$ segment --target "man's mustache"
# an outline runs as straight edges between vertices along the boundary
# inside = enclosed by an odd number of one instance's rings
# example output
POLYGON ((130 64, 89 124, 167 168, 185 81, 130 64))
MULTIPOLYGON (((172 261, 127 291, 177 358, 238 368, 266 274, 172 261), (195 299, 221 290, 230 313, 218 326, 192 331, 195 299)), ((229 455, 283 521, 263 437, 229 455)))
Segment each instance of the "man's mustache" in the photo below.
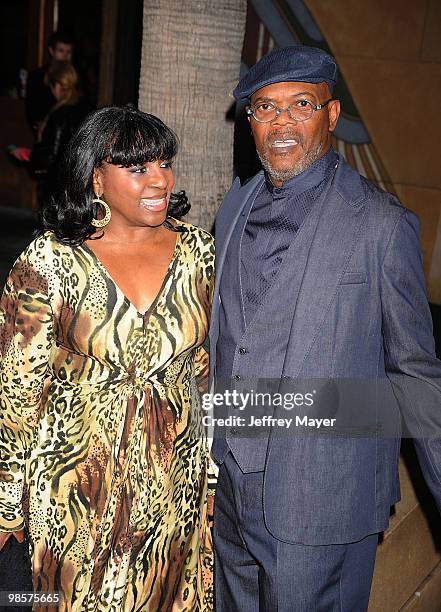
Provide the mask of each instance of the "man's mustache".
POLYGON ((264 144, 267 146, 272 146, 275 141, 280 141, 293 140, 297 141, 302 148, 304 143, 303 135, 296 132, 293 130, 289 129, 287 130, 273 130, 267 134, 264 140, 264 144))

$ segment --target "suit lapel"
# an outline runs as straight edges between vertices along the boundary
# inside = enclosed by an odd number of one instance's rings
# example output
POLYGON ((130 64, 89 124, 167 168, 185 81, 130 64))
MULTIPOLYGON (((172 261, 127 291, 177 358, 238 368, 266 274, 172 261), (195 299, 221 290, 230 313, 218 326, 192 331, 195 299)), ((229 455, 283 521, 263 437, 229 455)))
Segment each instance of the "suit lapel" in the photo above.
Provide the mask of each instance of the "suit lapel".
POLYGON ((285 373, 291 377, 299 376, 304 362, 325 318, 327 311, 336 295, 339 283, 348 265, 358 240, 365 216, 364 200, 352 203, 345 201, 335 188, 336 178, 325 196, 320 217, 307 261, 290 332, 284 368, 285 373))
POLYGON ((258 190, 263 180, 263 172, 261 172, 250 181, 238 190, 228 194, 223 204, 216 221, 216 267, 215 296, 218 296, 220 280, 227 251, 230 240, 237 223, 248 202, 250 202, 252 194, 257 195, 258 190))
POLYGON ((219 333, 219 301, 220 297, 219 292, 221 278, 227 250, 234 230, 242 214, 246 209, 248 204, 251 206, 263 181, 263 171, 261 171, 245 185, 237 190, 233 187, 224 200, 219 211, 216 221, 216 232, 215 236, 216 242, 216 274, 211 317, 210 334, 210 378, 213 379, 214 371, 216 345, 219 333))

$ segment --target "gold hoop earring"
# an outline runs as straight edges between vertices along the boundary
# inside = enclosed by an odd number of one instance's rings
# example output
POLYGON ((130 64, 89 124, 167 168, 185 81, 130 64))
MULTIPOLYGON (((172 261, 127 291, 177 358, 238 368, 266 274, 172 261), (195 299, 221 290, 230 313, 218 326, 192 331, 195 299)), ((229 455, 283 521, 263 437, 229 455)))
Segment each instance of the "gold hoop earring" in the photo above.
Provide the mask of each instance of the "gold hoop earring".
POLYGON ((91 223, 94 227, 101 228, 107 225, 111 218, 111 210, 108 204, 103 200, 99 197, 95 196, 92 200, 92 203, 98 204, 104 208, 105 214, 103 218, 99 219, 93 218, 91 223))

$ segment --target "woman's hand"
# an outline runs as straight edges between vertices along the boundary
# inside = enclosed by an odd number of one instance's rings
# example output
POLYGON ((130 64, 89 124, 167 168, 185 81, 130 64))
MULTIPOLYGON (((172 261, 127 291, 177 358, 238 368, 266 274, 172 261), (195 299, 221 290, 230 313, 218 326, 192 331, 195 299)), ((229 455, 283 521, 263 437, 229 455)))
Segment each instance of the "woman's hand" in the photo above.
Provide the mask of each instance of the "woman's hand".
POLYGON ((24 540, 24 530, 18 530, 20 531, 8 532, 0 532, 0 551, 2 550, 4 546, 11 536, 14 536, 19 543, 22 543, 24 540))
POLYGON ((208 524, 211 529, 213 529, 214 523, 214 516, 215 496, 212 494, 208 494, 207 499, 207 506, 208 524))

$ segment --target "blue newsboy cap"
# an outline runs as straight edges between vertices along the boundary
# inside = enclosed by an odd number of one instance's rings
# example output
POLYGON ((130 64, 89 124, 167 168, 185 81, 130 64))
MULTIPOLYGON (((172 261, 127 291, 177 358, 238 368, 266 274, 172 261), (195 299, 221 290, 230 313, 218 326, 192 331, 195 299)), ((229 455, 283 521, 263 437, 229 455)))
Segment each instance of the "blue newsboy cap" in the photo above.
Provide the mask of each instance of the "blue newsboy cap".
POLYGON ((332 92, 338 77, 337 65, 334 58, 319 48, 300 45, 294 45, 278 49, 266 55, 254 65, 238 83, 233 92, 236 101, 244 101, 250 98, 253 93, 266 86, 275 83, 289 81, 315 83, 326 82, 332 92))

